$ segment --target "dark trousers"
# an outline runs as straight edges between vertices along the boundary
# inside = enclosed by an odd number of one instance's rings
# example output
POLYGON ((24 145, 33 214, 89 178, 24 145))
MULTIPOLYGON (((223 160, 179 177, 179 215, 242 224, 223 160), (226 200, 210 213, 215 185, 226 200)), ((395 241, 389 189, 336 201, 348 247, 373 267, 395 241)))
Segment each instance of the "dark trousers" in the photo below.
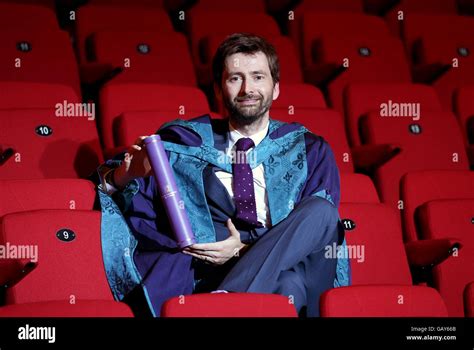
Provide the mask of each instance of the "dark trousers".
POLYGON ((307 197, 301 201, 286 219, 270 229, 252 245, 250 249, 237 260, 217 288, 235 292, 274 293, 288 296, 300 313, 306 308, 306 315, 310 317, 319 316, 319 296, 325 291, 332 288, 336 273, 337 258, 325 258, 325 247, 338 242, 343 231, 339 223, 338 211, 330 202, 318 197, 307 197))

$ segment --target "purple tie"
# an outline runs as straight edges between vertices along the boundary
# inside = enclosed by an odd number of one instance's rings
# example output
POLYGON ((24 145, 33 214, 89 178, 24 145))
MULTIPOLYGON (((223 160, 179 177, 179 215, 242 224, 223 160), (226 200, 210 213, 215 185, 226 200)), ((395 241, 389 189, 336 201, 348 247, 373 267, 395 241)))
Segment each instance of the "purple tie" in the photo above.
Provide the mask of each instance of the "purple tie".
POLYGON ((233 176, 233 182, 234 200, 236 208, 236 218, 242 223, 254 227, 260 227, 263 225, 257 220, 257 215, 252 171, 247 161, 246 151, 255 146, 251 138, 240 138, 235 145, 235 157, 232 164, 233 176))

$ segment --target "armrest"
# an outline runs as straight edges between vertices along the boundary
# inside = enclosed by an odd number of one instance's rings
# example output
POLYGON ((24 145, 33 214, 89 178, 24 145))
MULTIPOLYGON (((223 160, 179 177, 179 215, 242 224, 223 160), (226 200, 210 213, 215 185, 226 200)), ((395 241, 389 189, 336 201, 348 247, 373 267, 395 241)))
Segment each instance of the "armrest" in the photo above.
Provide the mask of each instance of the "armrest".
POLYGON ((430 268, 441 263, 452 255, 455 249, 461 249, 463 244, 457 239, 448 238, 444 239, 436 239, 412 241, 405 244, 405 247, 410 267, 415 268, 430 268))
POLYGON ((86 63, 79 66, 80 75, 82 83, 90 84, 101 83, 109 80, 122 71, 123 69, 119 67, 115 67, 114 65, 107 63, 86 63))
POLYGON ((4 260, 0 260, 0 285, 7 288, 14 285, 20 281, 34 269, 36 268, 37 264, 27 259, 8 259, 4 260))
POLYGON ((356 146, 351 149, 355 167, 358 170, 365 173, 369 173, 386 163, 397 155, 401 152, 401 147, 397 145, 389 144, 380 144, 376 145, 364 145, 356 146))

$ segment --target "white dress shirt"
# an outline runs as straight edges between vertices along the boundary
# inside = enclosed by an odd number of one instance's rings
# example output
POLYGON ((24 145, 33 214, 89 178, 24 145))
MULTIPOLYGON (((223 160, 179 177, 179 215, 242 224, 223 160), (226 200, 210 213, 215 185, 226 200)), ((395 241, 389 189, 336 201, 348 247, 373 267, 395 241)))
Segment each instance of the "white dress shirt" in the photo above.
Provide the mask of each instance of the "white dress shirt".
MULTIPOLYGON (((254 196, 256 202, 257 218, 264 226, 269 228, 271 225, 268 208, 268 201, 264 176, 264 169, 263 164, 261 164, 252 170, 253 175, 254 191, 255 191, 254 196)), ((226 153, 230 157, 235 151, 235 144, 239 139, 247 137, 251 138, 256 146, 266 137, 269 127, 269 122, 264 129, 251 136, 245 136, 235 129, 229 123, 228 142, 226 153)), ((232 185, 233 175, 224 171, 217 171, 216 175, 228 191, 229 195, 233 200, 233 189, 232 185)))

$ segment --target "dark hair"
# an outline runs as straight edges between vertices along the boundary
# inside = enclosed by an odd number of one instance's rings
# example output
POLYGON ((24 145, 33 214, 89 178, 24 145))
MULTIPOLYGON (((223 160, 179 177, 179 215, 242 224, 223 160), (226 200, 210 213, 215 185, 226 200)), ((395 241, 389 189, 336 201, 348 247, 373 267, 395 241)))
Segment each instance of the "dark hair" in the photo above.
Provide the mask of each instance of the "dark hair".
POLYGON ((263 38, 252 34, 244 33, 236 33, 229 36, 221 43, 214 56, 212 66, 214 82, 220 89, 221 87, 224 66, 226 58, 236 53, 253 54, 261 51, 267 58, 272 78, 274 84, 280 81, 280 77, 279 60, 275 48, 263 38))

